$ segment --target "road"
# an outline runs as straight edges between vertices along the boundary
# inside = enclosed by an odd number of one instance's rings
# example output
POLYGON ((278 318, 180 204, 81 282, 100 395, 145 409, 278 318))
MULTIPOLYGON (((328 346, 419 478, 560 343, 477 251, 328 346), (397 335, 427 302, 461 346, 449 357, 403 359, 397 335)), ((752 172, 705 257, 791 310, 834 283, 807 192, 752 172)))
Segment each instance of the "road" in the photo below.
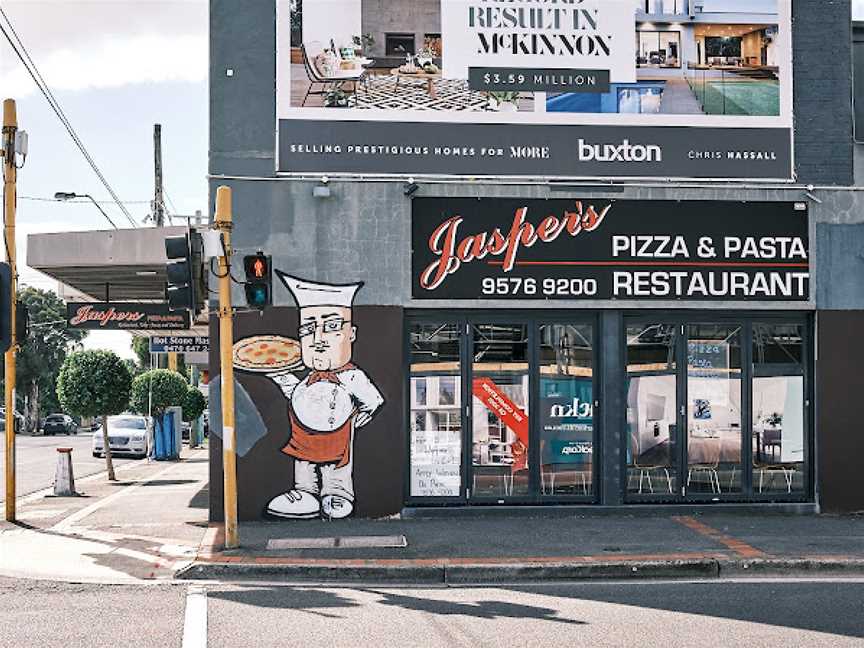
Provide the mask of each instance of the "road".
MULTIPOLYGON (((105 459, 93 458, 91 450, 91 432, 68 436, 38 436, 16 435, 17 493, 19 497, 53 486, 57 456, 56 447, 73 447, 73 470, 76 479, 102 471, 105 467, 105 459)), ((5 444, 0 442, 0 501, 5 501, 5 444)), ((114 457, 115 467, 134 460, 114 457)))
POLYGON ((134 586, 67 585, 26 581, 0 581, 0 646, 89 647, 132 645, 137 647, 224 646, 351 646, 451 647, 456 646, 590 646, 605 647, 745 645, 749 648, 788 646, 864 646, 864 580, 816 581, 786 579, 749 581, 594 583, 480 588, 338 588, 315 586, 189 584, 134 586))

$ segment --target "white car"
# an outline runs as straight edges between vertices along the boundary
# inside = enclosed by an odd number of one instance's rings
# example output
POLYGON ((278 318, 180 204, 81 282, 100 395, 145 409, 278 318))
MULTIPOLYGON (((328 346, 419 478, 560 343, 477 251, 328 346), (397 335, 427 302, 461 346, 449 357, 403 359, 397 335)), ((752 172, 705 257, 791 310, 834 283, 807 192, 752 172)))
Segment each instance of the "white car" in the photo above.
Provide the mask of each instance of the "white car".
MULTIPOLYGON (((140 457, 146 457, 149 449, 149 432, 147 418, 143 416, 131 415, 108 416, 108 434, 110 447, 112 455, 117 454, 127 454, 140 457)), ((104 453, 102 430, 97 430, 92 437, 92 453, 94 457, 101 457, 104 453)))

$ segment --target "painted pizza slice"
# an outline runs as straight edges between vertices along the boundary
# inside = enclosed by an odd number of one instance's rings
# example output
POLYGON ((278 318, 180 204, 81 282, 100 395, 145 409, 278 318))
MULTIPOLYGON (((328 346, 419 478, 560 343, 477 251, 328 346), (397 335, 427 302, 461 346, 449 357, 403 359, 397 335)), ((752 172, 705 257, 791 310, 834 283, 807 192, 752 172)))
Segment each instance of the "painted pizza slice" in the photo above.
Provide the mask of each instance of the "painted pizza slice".
POLYGON ((271 335, 261 335, 245 338, 235 343, 233 347, 233 363, 235 368, 247 371, 271 372, 282 370, 289 370, 301 366, 301 351, 299 342, 290 338, 271 335))

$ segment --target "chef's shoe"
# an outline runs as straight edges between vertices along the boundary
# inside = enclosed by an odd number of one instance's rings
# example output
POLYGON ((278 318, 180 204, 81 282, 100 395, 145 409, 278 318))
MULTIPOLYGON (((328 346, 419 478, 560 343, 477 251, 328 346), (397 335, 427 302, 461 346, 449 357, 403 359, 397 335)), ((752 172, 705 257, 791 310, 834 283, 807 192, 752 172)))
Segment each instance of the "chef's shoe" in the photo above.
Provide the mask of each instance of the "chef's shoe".
POLYGON ((349 516, 353 510, 353 502, 345 497, 334 495, 325 495, 322 500, 323 514, 325 518, 336 519, 341 519, 349 516))
POLYGON ((293 519, 309 519, 318 517, 320 513, 320 502, 316 496, 308 492, 297 490, 293 490, 277 496, 270 501, 267 508, 267 513, 276 516, 293 519))

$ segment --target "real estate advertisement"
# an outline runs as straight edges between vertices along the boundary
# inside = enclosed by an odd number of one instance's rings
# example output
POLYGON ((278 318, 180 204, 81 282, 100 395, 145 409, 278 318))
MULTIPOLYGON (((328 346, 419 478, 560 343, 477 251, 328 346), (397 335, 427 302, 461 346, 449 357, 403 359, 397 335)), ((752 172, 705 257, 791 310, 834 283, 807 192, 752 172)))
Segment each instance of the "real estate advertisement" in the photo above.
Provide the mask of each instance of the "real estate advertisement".
POLYGON ((290 174, 520 176, 556 178, 600 177, 735 178, 789 180, 792 176, 791 0, 393 0, 277 0, 277 74, 278 172, 290 174))
POLYGON ((810 270, 807 208, 805 203, 760 202, 611 200, 607 199, 419 198, 412 199, 412 298, 454 300, 466 299, 611 300, 675 300, 808 301, 810 270))

